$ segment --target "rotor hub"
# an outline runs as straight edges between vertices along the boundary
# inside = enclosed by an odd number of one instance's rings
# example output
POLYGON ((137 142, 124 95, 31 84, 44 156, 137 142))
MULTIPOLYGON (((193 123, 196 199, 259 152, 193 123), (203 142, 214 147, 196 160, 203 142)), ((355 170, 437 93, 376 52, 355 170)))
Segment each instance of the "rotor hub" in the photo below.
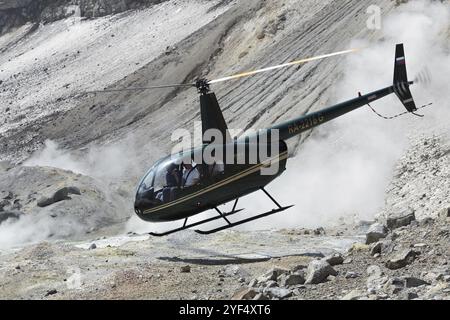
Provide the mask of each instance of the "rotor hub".
POLYGON ((203 78, 196 81, 195 85, 197 89, 200 94, 207 94, 210 90, 210 85, 208 80, 204 78, 203 78))

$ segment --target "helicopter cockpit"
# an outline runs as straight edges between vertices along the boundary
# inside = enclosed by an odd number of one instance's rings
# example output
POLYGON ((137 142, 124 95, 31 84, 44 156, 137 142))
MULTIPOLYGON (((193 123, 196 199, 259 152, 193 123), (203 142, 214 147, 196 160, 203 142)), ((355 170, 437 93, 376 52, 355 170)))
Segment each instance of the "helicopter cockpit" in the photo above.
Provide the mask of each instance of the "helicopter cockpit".
POLYGON ((224 165, 216 163, 212 165, 198 164, 193 161, 190 157, 178 158, 171 156, 158 162, 149 170, 140 183, 136 196, 136 203, 138 207, 151 208, 166 203, 168 203, 197 190, 215 181, 219 180, 224 173, 224 165))

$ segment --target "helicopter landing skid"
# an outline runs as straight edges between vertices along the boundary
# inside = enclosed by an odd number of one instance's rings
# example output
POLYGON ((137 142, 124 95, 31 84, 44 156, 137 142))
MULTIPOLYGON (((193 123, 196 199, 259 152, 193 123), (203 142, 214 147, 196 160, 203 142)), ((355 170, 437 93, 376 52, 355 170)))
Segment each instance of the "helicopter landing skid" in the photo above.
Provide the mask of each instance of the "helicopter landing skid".
POLYGON ((234 203, 232 211, 225 213, 221 213, 219 209, 215 208, 215 210, 219 212, 220 214, 221 215, 217 216, 203 220, 187 225, 187 222, 188 218, 185 218, 183 226, 179 228, 174 229, 161 233, 150 232, 149 235, 159 237, 161 237, 193 227, 206 223, 223 218, 227 220, 226 217, 244 210, 245 209, 237 209, 236 211, 236 207, 238 200, 237 198, 234 203))
POLYGON ((232 223, 227 219, 225 214, 221 213, 219 209, 215 208, 216 210, 220 215, 218 218, 222 217, 227 223, 227 225, 217 228, 205 231, 200 230, 196 230, 194 231, 198 233, 204 235, 212 234, 217 232, 237 226, 255 220, 274 214, 280 212, 284 211, 294 206, 292 205, 283 207, 263 188, 260 189, 276 204, 278 208, 255 216, 232 223))

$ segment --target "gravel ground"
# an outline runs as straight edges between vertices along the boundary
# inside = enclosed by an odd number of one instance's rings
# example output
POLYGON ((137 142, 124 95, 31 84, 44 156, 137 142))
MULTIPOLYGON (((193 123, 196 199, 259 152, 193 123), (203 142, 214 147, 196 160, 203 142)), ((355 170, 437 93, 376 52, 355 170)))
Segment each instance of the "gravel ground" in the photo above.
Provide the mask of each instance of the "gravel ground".
MULTIPOLYGON (((393 0, 300 1, 183 1, 177 0, 94 19, 70 18, 38 26, 27 24, 0 37, 0 150, 0 297, 12 299, 403 299, 449 299, 449 182, 448 80, 439 73, 448 74, 448 3, 413 2, 397 8, 393 0), (155 91, 101 95, 84 94, 86 90, 183 82, 203 76, 211 79, 236 72, 368 44, 375 46, 358 57, 330 59, 276 72, 270 78, 258 76, 215 88, 230 128, 259 128, 354 97, 358 90, 369 91, 392 82, 392 47, 397 42, 407 41, 409 65, 416 75, 427 59, 437 79, 428 89, 418 87, 413 93, 418 103, 435 102, 433 112, 424 109, 425 118, 404 117, 392 122, 381 121, 365 108, 289 143, 292 158, 286 174, 270 187, 283 203, 297 204, 287 214, 205 238, 189 231, 161 239, 149 238, 146 231, 171 227, 147 225, 132 216, 132 200, 136 182, 152 162, 172 149, 167 135, 177 128, 193 130, 192 123, 200 118, 196 93, 183 90, 155 91), (394 32, 408 10, 433 16, 435 29, 417 22, 417 28, 394 32), (366 27, 368 5, 380 5, 387 29, 371 30, 366 27), (434 60, 422 54, 433 50, 434 60)), ((378 109, 392 115, 401 109, 397 100, 386 99, 378 109)), ((260 198, 252 198, 246 212, 259 212, 260 198)))

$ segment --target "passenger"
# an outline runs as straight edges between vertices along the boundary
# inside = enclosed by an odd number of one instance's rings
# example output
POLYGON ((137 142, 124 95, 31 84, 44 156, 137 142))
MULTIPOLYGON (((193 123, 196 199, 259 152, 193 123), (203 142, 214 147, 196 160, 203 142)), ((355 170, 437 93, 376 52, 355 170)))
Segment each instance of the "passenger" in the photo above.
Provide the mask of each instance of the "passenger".
POLYGON ((168 166, 166 174, 166 181, 167 187, 180 187, 181 185, 181 173, 177 165, 176 164, 172 164, 168 166))
POLYGON ((183 185, 184 187, 188 187, 193 186, 199 183, 200 179, 200 173, 197 167, 197 165, 189 163, 185 163, 184 165, 183 178, 183 185))

